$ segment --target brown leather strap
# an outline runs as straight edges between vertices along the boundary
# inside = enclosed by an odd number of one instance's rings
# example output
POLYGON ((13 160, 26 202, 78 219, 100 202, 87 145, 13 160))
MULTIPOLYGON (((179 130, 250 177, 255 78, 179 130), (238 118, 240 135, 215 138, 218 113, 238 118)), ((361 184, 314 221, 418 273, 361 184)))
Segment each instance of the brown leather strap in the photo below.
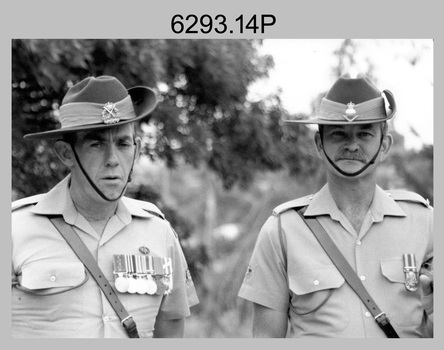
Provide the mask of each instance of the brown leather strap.
POLYGON ((315 217, 305 217, 304 214, 306 207, 296 210, 305 223, 306 223, 313 233, 334 264, 343 276, 346 281, 360 298, 371 313, 376 321, 388 338, 399 338, 385 313, 381 311, 366 289, 357 275, 331 238, 315 217))
POLYGON ((98 265, 96 261, 88 249, 72 227, 65 222, 62 217, 58 216, 48 218, 65 239, 72 249, 88 270, 102 290, 103 293, 117 314, 120 319, 122 324, 130 338, 139 338, 136 324, 123 305, 98 265))

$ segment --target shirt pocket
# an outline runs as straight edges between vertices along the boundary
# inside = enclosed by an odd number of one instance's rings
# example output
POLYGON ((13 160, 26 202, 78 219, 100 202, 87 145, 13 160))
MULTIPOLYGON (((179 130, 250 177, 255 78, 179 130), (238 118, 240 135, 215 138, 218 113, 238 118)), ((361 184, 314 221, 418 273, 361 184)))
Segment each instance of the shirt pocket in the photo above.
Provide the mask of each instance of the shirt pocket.
POLYGON ((335 266, 331 265, 324 265, 322 266, 314 266, 295 270, 289 274, 289 287, 292 293, 291 300, 291 305, 295 313, 299 315, 304 315, 309 314, 321 308, 328 300, 333 292, 344 284, 345 280, 335 266))
POLYGON ((23 266, 21 280, 20 284, 22 288, 29 292, 44 295, 55 294, 79 287, 88 280, 84 265, 80 261, 64 259, 45 259, 47 260, 36 261, 23 266))
POLYGON ((74 330, 82 326, 84 317, 83 307, 84 303, 83 294, 83 288, 79 288, 89 279, 83 264, 79 260, 65 259, 47 259, 28 263, 22 267, 22 275, 18 277, 19 283, 13 292, 12 319, 16 325, 26 324, 33 329, 45 331, 47 335, 52 331, 63 331, 74 330))
POLYGON ((418 326, 421 322, 423 313, 420 292, 420 287, 414 292, 407 290, 404 285, 405 277, 403 269, 403 262, 402 258, 394 258, 392 259, 385 259, 380 261, 381 272, 384 277, 385 281, 383 284, 384 299, 385 305, 380 305, 380 308, 387 313, 388 317, 395 323, 400 326, 418 326))

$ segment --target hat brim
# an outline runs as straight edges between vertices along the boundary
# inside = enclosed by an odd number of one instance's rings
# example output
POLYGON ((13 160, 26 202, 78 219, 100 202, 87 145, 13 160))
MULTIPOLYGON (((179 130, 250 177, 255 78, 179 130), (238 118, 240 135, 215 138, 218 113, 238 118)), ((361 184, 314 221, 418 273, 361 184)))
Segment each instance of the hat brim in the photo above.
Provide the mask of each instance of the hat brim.
POLYGON ((54 130, 24 135, 24 139, 28 140, 39 139, 53 139, 65 134, 78 132, 82 131, 106 129, 138 121, 147 117, 155 108, 157 104, 157 98, 155 93, 151 88, 140 86, 136 86, 127 90, 131 98, 136 117, 131 119, 119 121, 118 123, 110 124, 100 123, 68 128, 62 128, 54 130))
POLYGON ((388 102, 388 107, 390 111, 387 116, 382 118, 368 119, 363 119, 361 120, 355 119, 351 121, 345 120, 331 120, 315 117, 308 119, 304 119, 284 120, 285 123, 305 124, 331 125, 345 125, 368 124, 379 123, 384 122, 394 117, 396 110, 396 105, 393 94, 388 90, 383 90, 383 94, 384 94, 388 102))
POLYGON ((370 124, 383 122, 388 120, 392 118, 392 115, 389 116, 385 118, 372 119, 368 119, 359 121, 355 120, 351 122, 346 120, 342 121, 336 121, 317 118, 307 119, 303 119, 297 120, 299 119, 291 120, 284 120, 284 122, 289 124, 293 123, 302 124, 307 124, 330 125, 347 125, 366 124, 370 124))

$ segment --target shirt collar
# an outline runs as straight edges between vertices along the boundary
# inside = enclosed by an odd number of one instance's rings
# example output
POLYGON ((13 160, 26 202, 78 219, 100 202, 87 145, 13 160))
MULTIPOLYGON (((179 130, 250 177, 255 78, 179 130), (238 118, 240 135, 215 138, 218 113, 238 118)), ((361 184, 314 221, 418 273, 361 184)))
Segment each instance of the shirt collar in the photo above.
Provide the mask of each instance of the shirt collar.
POLYGON ((338 208, 333 198, 330 193, 328 184, 325 184, 313 197, 311 202, 306 210, 304 215, 309 216, 314 216, 329 215, 335 220, 339 221, 341 216, 338 208))
POLYGON ((376 223, 383 220, 384 216, 399 216, 404 217, 407 215, 392 197, 389 194, 383 190, 378 186, 376 186, 374 197, 370 209, 376 223))
MULTIPOLYGON (((71 175, 68 175, 45 195, 34 207, 31 211, 36 214, 43 215, 63 215, 66 222, 73 225, 77 219, 78 213, 71 198, 69 191, 69 187, 71 175)), ((123 223, 130 224, 132 216, 145 217, 153 217, 153 215, 143 209, 134 202, 129 200, 128 198, 122 197, 118 204, 116 211, 116 214, 123 223)))
MULTIPOLYGON (((328 184, 325 184, 322 189, 313 196, 313 198, 304 215, 313 216, 330 215, 332 219, 340 221, 341 215, 339 210, 329 190, 328 184)), ((374 195, 370 210, 375 222, 382 221, 384 216, 406 216, 405 212, 400 207, 387 193, 378 186, 376 186, 374 195)))

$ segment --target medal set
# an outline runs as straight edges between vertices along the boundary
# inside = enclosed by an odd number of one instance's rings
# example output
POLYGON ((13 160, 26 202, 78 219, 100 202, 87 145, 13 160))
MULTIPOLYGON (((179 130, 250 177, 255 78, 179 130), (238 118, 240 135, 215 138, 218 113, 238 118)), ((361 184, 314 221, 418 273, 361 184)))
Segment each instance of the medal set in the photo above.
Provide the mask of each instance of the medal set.
POLYGON ((155 295, 162 295, 170 294, 173 288, 172 275, 172 262, 170 257, 167 258, 155 257, 147 255, 114 255, 113 261, 114 265, 115 287, 121 293, 133 293, 155 295))
POLYGON ((419 286, 419 277, 418 270, 416 266, 416 262, 415 255, 413 254, 403 254, 404 269, 405 279, 404 284, 406 289, 409 291, 413 292, 417 290, 419 286))

